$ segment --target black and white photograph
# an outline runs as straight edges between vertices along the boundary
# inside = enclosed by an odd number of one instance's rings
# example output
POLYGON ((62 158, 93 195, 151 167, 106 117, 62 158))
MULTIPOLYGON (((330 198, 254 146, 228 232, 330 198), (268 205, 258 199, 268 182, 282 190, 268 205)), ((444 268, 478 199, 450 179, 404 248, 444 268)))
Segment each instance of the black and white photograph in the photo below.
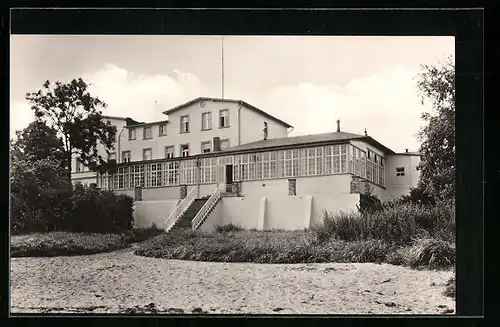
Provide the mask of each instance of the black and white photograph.
POLYGON ((456 315, 455 130, 455 36, 283 35, 11 34, 10 47, 10 313, 58 314, 257 315, 456 315))

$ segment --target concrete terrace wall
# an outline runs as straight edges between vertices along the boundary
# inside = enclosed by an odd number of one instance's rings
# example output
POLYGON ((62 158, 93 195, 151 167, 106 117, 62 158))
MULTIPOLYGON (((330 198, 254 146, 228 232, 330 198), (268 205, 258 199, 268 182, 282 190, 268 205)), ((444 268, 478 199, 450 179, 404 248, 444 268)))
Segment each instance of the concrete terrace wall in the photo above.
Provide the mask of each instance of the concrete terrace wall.
POLYGON ((234 198, 222 198, 219 204, 201 226, 201 231, 212 231, 216 225, 225 225, 231 223, 246 229, 270 230, 273 229, 298 230, 311 227, 315 225, 323 223, 324 210, 331 213, 342 211, 346 212, 351 211, 356 211, 359 203, 359 194, 342 193, 333 195, 316 195, 300 196, 276 195, 256 196, 258 195, 234 198))
POLYGON ((165 228, 165 220, 175 208, 179 204, 180 200, 174 200, 172 201, 136 201, 134 204, 134 227, 138 228, 149 227, 154 223, 160 228, 165 228))

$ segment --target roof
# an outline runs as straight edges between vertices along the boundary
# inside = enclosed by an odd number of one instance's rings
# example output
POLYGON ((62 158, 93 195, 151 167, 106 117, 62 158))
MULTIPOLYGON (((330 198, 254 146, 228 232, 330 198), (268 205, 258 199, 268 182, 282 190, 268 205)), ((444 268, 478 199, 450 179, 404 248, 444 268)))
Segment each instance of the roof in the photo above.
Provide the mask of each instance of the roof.
POLYGON ((129 117, 121 117, 115 116, 103 115, 102 117, 104 118, 111 119, 125 120, 129 117))
POLYGON ((125 127, 129 128, 134 128, 144 126, 154 125, 156 124, 167 123, 170 121, 166 120, 161 120, 163 121, 156 121, 147 123, 143 122, 138 122, 134 121, 130 122, 130 124, 125 127))
POLYGON ((246 102, 241 100, 229 99, 214 98, 206 97, 200 97, 170 109, 163 112, 166 116, 174 112, 184 108, 194 103, 201 101, 227 102, 237 103, 241 103, 252 110, 283 125, 288 128, 292 127, 291 125, 277 118, 246 102))
POLYGON ((404 155, 415 156, 419 156, 421 155, 420 152, 405 152, 401 153, 395 153, 398 155, 404 155))
POLYGON ((394 152, 369 136, 362 135, 343 132, 335 132, 331 133, 326 133, 280 138, 262 140, 228 148, 223 151, 224 152, 247 151, 267 148, 286 147, 298 145, 314 144, 321 143, 326 143, 338 141, 345 141, 354 139, 364 141, 374 146, 382 149, 389 154, 394 154, 394 152))

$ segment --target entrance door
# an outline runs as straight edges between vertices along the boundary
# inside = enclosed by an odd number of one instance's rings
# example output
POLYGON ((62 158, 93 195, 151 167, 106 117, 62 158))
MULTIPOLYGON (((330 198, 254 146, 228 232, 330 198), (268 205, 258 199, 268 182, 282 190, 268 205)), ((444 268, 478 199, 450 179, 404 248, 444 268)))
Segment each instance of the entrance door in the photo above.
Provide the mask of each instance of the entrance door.
POLYGON ((226 173, 225 171, 226 179, 226 192, 232 192, 233 176, 233 165, 226 165, 226 173))

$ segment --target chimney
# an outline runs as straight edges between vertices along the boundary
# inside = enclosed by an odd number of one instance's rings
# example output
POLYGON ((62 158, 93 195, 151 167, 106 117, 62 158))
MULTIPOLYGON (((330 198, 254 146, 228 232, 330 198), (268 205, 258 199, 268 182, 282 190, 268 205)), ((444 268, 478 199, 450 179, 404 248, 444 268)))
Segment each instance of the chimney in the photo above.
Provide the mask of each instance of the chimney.
POLYGON ((220 142, 220 137, 213 137, 213 150, 214 152, 218 152, 221 151, 220 142))
POLYGON ((365 136, 368 136, 366 128, 365 127, 365 132, 364 130, 365 136))
POLYGON ((340 120, 337 120, 337 132, 340 132, 340 120))
POLYGON ((405 152, 408 153, 408 149, 405 149, 405 152))
POLYGON ((267 122, 264 122, 264 130, 263 128, 264 135, 263 139, 266 140, 268 139, 268 133, 267 122))

